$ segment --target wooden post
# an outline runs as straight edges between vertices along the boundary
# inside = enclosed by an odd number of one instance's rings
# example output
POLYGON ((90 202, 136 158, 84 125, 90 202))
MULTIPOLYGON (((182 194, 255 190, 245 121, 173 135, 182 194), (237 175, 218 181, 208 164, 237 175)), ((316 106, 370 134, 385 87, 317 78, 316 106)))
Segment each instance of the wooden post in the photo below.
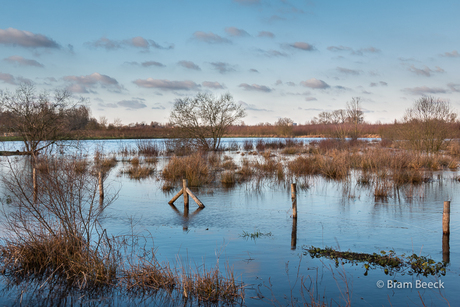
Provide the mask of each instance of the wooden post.
POLYGON ((189 196, 197 203, 200 208, 205 208, 204 204, 193 194, 189 188, 186 188, 186 191, 189 196))
POLYGON ((448 235, 450 234, 450 201, 446 201, 444 202, 443 215, 443 234, 448 235))
POLYGON ((104 197, 103 180, 103 175, 101 169, 98 174, 99 193, 99 203, 101 207, 103 204, 104 197))
POLYGON ((295 250, 296 249, 297 231, 297 218, 295 217, 294 216, 293 220, 291 236, 291 250, 295 250))
POLYGON ((38 197, 38 188, 37 177, 35 164, 34 162, 33 168, 33 172, 32 176, 33 182, 33 199, 34 203, 37 203, 38 197))
POLYGON ((446 234, 443 234, 442 244, 443 262, 449 263, 450 261, 450 246, 449 239, 450 235, 446 234))
POLYGON ((183 189, 184 205, 184 211, 185 209, 186 207, 188 212, 189 204, 189 199, 187 191, 187 179, 183 179, 183 187, 182 191, 183 189))
POLYGON ((296 192, 296 185, 297 184, 293 183, 291 185, 291 196, 292 202, 293 218, 297 218, 297 209, 296 192))
POLYGON ((170 205, 174 205, 173 204, 183 193, 183 189, 182 189, 168 202, 170 205))

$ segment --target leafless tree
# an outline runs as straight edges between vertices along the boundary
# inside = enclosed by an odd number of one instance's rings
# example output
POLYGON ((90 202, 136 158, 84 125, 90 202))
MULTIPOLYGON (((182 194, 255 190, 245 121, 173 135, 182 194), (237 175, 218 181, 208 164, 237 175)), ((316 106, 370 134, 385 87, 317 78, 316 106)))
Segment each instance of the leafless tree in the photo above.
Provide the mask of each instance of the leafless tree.
POLYGON ((399 136, 403 139, 408 140, 413 148, 419 150, 423 150, 427 152, 435 152, 441 149, 442 145, 446 142, 449 135, 449 125, 455 122, 457 117, 457 113, 452 108, 448 101, 429 96, 423 97, 416 101, 411 108, 407 109, 403 119, 403 123, 400 127, 399 136))
POLYGON ((232 96, 228 93, 223 95, 218 98, 212 95, 204 93, 198 93, 194 98, 188 97, 176 100, 172 111, 170 115, 170 122, 175 128, 178 137, 188 139, 195 145, 206 150, 219 150, 221 139, 229 126, 235 123, 246 115, 243 107, 235 103, 232 96))
POLYGON ((292 119, 288 118, 284 117, 286 118, 279 118, 275 123, 276 128, 277 126, 277 131, 279 135, 286 136, 291 136, 293 131, 293 123, 294 123, 292 119))

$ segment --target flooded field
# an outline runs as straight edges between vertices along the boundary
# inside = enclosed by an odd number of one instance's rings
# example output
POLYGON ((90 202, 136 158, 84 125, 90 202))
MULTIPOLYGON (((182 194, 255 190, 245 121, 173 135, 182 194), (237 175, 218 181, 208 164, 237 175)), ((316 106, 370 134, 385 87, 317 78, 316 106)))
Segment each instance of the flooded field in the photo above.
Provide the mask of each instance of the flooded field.
MULTIPOLYGON (((159 175, 171 157, 159 155, 153 174, 149 178, 136 180, 123 173, 130 163, 119 154, 120 148, 137 146, 134 140, 86 141, 82 144, 90 157, 98 147, 109 156, 112 152, 119 161, 104 182, 106 195, 117 194, 117 198, 103 213, 102 227, 112 236, 132 234, 142 238, 139 243, 154 249, 157 260, 174 265, 189 265, 193 268, 209 268, 218 266, 223 272, 231 268, 238 280, 245 285, 244 306, 264 306, 271 304, 276 306, 309 304, 321 302, 327 305, 351 306, 448 305, 455 306, 460 304, 458 289, 460 269, 460 212, 458 204, 460 183, 456 179, 457 171, 432 171, 428 182, 416 185, 408 185, 386 198, 377 199, 370 187, 358 183, 361 172, 352 170, 347 181, 330 180, 321 176, 273 178, 250 180, 227 187, 215 182, 191 189, 206 207, 200 211, 191 199, 189 213, 185 213, 182 197, 172 207, 167 202, 182 188, 176 182, 170 191, 163 191, 164 182, 159 175), (313 259, 306 249, 312 246, 319 248, 331 247, 336 250, 370 254, 385 254, 426 256, 437 262, 443 262, 443 238, 442 227, 443 201, 451 200, 451 219, 449 247, 449 261, 443 274, 425 276, 415 273, 408 267, 392 269, 360 262, 350 262, 322 257, 313 259), (292 218, 291 185, 297 183, 298 218, 292 218)), ((58 302, 65 304, 104 305, 167 304, 157 298, 132 298, 111 293, 104 297, 95 298, 84 294, 58 302)), ((36 304, 39 298, 26 295, 31 289, 14 288, 4 276, 1 302, 5 305, 16 304, 36 304)), ((241 148, 245 139, 232 139, 225 142, 240 145, 237 150, 223 152, 238 165, 249 155, 241 148)), ((8 172, 7 158, 2 158, 3 172, 8 172)), ((173 301, 168 303, 174 306, 184 303, 173 301)), ((279 151, 273 151, 276 157, 283 157, 279 151)), ((285 156, 286 161, 293 160, 295 156, 285 156)), ((253 155, 247 159, 258 159, 259 155, 253 155)), ((10 148, 21 144, 11 143, 10 148)))

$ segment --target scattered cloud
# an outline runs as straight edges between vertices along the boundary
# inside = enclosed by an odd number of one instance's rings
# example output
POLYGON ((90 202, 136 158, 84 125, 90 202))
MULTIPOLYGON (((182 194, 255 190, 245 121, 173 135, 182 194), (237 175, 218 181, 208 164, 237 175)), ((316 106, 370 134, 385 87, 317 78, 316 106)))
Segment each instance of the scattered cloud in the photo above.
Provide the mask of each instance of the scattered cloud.
POLYGON ((204 81, 203 83, 202 81, 202 86, 205 87, 215 89, 223 89, 226 87, 218 82, 204 81))
POLYGON ((102 48, 108 50, 116 50, 121 49, 127 47, 137 48, 142 50, 147 51, 151 48, 158 49, 173 49, 175 45, 162 46, 150 39, 146 39, 140 36, 135 37, 123 40, 114 40, 103 37, 94 41, 85 44, 93 48, 102 48))
POLYGON ((357 55, 361 56, 365 54, 366 53, 377 53, 381 52, 381 50, 375 47, 373 47, 361 48, 356 50, 350 47, 341 45, 339 46, 331 46, 327 47, 328 50, 332 52, 342 52, 346 51, 351 53, 353 55, 357 55))
POLYGON ((293 86, 297 85, 293 82, 289 82, 291 81, 285 83, 289 86, 293 86))
POLYGON ((211 63, 210 63, 213 67, 215 69, 220 73, 223 74, 230 72, 236 71, 235 66, 228 63, 220 62, 213 62, 211 63))
POLYGON ((229 35, 235 37, 241 37, 250 36, 249 33, 242 29, 239 29, 235 27, 227 27, 226 29, 225 27, 225 32, 229 35))
POLYGON ((15 77, 13 75, 6 73, 1 73, 0 71, 0 81, 10 84, 15 85, 17 84, 15 77))
POLYGON ((403 91, 414 95, 436 94, 442 93, 446 93, 448 91, 445 89, 437 87, 433 87, 421 86, 422 87, 407 88, 403 89, 403 91))
POLYGON ((12 28, 8 28, 6 29, 0 29, 0 44, 11 46, 18 46, 26 48, 46 48, 59 49, 62 47, 52 39, 41 34, 35 34, 31 32, 25 31, 20 30, 12 28))
POLYGON ((274 38, 275 37, 274 33, 267 31, 260 31, 257 36, 260 37, 274 38))
POLYGON ((282 80, 277 80, 275 84, 276 85, 281 85, 283 83, 282 80))
POLYGON ((9 57, 4 59, 4 61, 15 64, 18 64, 24 66, 45 67, 44 66, 44 65, 40 63, 35 60, 30 59, 26 59, 20 56, 11 56, 9 57))
POLYGON ((362 72, 360 70, 356 70, 340 67, 336 67, 337 71, 343 74, 350 75, 358 75, 362 72))
POLYGON ((435 70, 433 70, 426 66, 425 65, 423 69, 419 68, 417 68, 413 65, 412 65, 407 69, 410 71, 418 75, 426 76, 428 77, 432 76, 433 73, 443 73, 445 72, 444 69, 440 68, 441 67, 436 66, 435 70))
POLYGON ((441 54, 441 56, 446 57, 452 57, 450 58, 460 57, 460 55, 458 51, 456 50, 451 51, 453 52, 446 52, 443 54, 441 54))
POLYGON ((159 103, 154 103, 154 106, 150 109, 163 110, 166 108, 164 106, 159 103))
MULTIPOLYGON (((316 101, 318 100, 314 97, 306 97, 305 100, 308 101, 316 101)), ((313 109, 309 108, 311 109, 304 109, 307 110, 320 110, 318 109, 313 109)))
POLYGON ((155 79, 151 78, 145 79, 138 79, 132 82, 140 87, 147 88, 155 88, 165 90, 192 90, 196 89, 201 86, 190 80, 184 81, 175 81, 155 79))
POLYGON ((308 43, 302 42, 296 42, 294 43, 289 45, 290 47, 306 51, 311 51, 315 50, 315 47, 312 45, 308 43))
POLYGON ((144 67, 156 66, 157 67, 165 67, 165 65, 161 63, 154 61, 145 61, 147 62, 143 62, 140 64, 144 67))
POLYGON ((388 86, 388 83, 383 81, 379 81, 379 83, 372 82, 370 83, 370 87, 384 86, 388 86))
POLYGON ((273 112, 273 110, 263 109, 264 108, 259 108, 253 104, 249 104, 243 101, 239 101, 238 103, 243 106, 246 110, 255 111, 269 112, 273 112))
POLYGON ((250 69, 249 68, 249 72, 258 73, 260 72, 256 69, 252 69, 254 68, 250 69))
POLYGON ((183 60, 181 61, 179 61, 178 64, 179 65, 183 67, 188 69, 200 71, 201 69, 200 67, 191 61, 187 61, 183 60))
POLYGON ((265 56, 270 57, 286 57, 289 55, 286 53, 275 50, 272 49, 270 50, 257 49, 258 52, 265 56))
POLYGON ((247 91, 255 91, 266 92, 270 92, 273 90, 268 87, 267 86, 254 84, 250 85, 246 83, 243 83, 238 86, 243 88, 247 91))
POLYGON ((449 83, 448 85, 447 83, 447 85, 451 91, 458 92, 460 92, 460 84, 449 83))
POLYGON ((193 35, 196 40, 212 44, 231 43, 231 41, 226 38, 224 38, 212 32, 208 32, 208 33, 200 31, 196 31, 193 35))
POLYGON ((117 80, 106 75, 94 72, 93 74, 84 76, 65 76, 63 79, 71 84, 66 88, 70 91, 76 93, 95 93, 95 89, 98 85, 102 88, 106 89, 113 92, 121 92, 124 88, 119 84, 117 80))
POLYGON ((118 108, 118 104, 112 103, 105 103, 102 102, 98 103, 98 106, 105 108, 118 108))
POLYGON ((312 88, 315 89, 323 89, 331 87, 325 82, 321 80, 315 78, 311 78, 311 79, 304 81, 300 82, 300 84, 306 87, 312 88))
POLYGON ((145 99, 134 98, 131 100, 123 100, 118 102, 117 105, 124 107, 127 109, 140 109, 145 108, 148 106, 144 103, 145 101, 145 99))

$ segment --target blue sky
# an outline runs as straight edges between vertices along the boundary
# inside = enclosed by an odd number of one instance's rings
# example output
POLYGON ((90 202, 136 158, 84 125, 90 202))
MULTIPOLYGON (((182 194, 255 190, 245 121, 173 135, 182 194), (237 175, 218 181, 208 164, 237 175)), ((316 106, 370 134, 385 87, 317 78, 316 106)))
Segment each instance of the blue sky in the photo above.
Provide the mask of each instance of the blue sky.
POLYGON ((460 40, 459 1, 353 1, 226 0, 196 1, 175 0, 165 1, 40 1, 2 0, 0 15, 0 89, 14 90, 22 80, 31 80, 39 90, 66 88, 78 96, 87 97, 94 117, 106 116, 110 123, 117 117, 125 124, 136 122, 167 122, 174 100, 201 92, 208 92, 217 95, 228 92, 247 109, 246 123, 274 122, 280 117, 289 117, 298 123, 305 123, 321 112, 342 108, 354 97, 361 97, 366 121, 390 122, 401 118, 406 108, 423 95, 430 95, 448 100, 457 111, 460 105, 460 40))

